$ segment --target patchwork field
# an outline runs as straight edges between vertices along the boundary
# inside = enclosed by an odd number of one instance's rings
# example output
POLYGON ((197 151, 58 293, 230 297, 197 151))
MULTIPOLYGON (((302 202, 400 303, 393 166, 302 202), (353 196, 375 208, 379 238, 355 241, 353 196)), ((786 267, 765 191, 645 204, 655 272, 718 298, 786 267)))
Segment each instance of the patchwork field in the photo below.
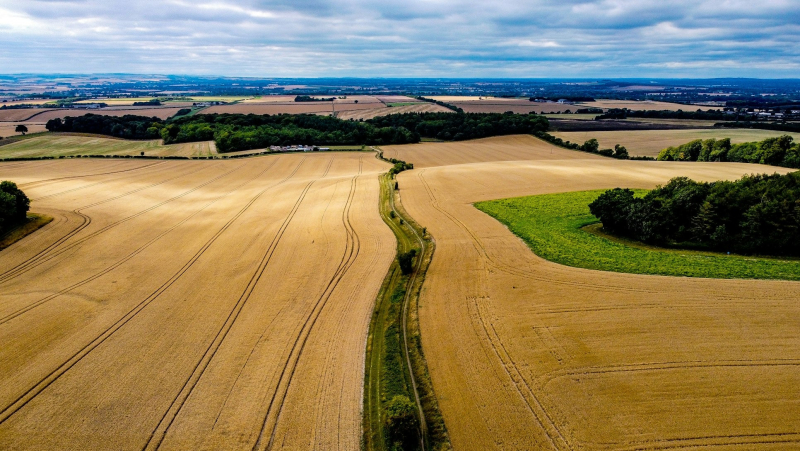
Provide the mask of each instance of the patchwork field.
POLYGON ((379 102, 371 103, 353 103, 351 100, 349 103, 337 102, 333 106, 331 102, 298 102, 280 103, 276 102, 264 103, 244 103, 229 105, 223 105, 213 106, 203 110, 204 114, 224 113, 239 114, 329 114, 335 109, 336 112, 357 110, 368 110, 377 108, 384 104, 379 102))
POLYGON ((0 179, 16 180, 32 199, 33 210, 56 217, 52 223, 0 253, 0 433, 3 449, 244 450, 280 448, 358 449, 360 445, 364 346, 375 297, 395 252, 395 239, 378 214, 378 175, 389 167, 367 152, 284 155, 233 161, 82 160, 0 163, 0 179))
POLYGON ((31 117, 30 120, 37 122, 46 122, 51 119, 59 118, 63 118, 68 116, 75 117, 91 114, 113 116, 136 115, 150 117, 157 117, 161 119, 166 119, 175 115, 181 108, 175 107, 157 107, 143 108, 108 109, 85 110, 83 109, 71 109, 49 110, 31 117))
POLYGON ((500 223, 472 206, 472 202, 517 196, 615 187, 652 188, 677 175, 702 180, 735 179, 746 173, 781 171, 785 169, 739 164, 617 161, 557 148, 529 153, 527 161, 491 161, 493 155, 472 157, 486 162, 464 164, 463 155, 476 151, 466 146, 462 154, 448 144, 430 144, 451 155, 451 167, 444 158, 435 160, 436 168, 411 159, 417 145, 392 150, 420 167, 397 176, 404 208, 435 238, 436 251, 421 294, 419 314, 423 348, 454 450, 521 449, 539 450, 778 449, 796 449, 800 440, 800 308, 796 301, 800 288, 798 282, 698 279, 613 273, 568 267, 542 260, 500 223))
POLYGON ((26 108, 22 109, 10 109, 0 110, 0 122, 18 122, 25 121, 35 115, 43 113, 49 111, 54 111, 49 109, 31 108, 26 108))
POLYGON ((365 120, 392 114, 415 113, 441 112, 450 113, 454 111, 447 108, 436 104, 424 102, 426 103, 415 103, 408 105, 389 107, 383 107, 371 109, 344 111, 337 113, 337 118, 344 119, 365 120))
POLYGON ((613 148, 615 144, 620 144, 626 147, 631 155, 648 156, 656 157, 663 148, 680 145, 696 139, 725 138, 730 138, 733 143, 760 141, 769 137, 780 136, 785 134, 792 135, 796 140, 800 138, 800 134, 768 130, 750 129, 732 129, 712 128, 709 129, 642 130, 598 131, 576 132, 551 132, 551 134, 567 141, 582 143, 591 138, 597 139, 601 148, 613 148))

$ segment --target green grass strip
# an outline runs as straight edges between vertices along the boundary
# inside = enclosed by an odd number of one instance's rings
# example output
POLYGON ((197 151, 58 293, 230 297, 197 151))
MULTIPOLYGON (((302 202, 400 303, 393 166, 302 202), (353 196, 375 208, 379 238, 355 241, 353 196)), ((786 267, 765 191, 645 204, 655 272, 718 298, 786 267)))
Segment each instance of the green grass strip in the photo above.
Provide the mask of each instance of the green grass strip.
MULTIPOLYGON (((628 273, 711 278, 767 279, 800 280, 800 260, 756 257, 653 247, 588 231, 584 227, 599 222, 590 212, 587 205, 606 190, 596 190, 532 196, 488 201, 474 203, 475 207, 500 221, 526 242, 535 254, 550 261, 574 267, 628 273)), ((638 195, 645 194, 645 190, 635 190, 638 195)))

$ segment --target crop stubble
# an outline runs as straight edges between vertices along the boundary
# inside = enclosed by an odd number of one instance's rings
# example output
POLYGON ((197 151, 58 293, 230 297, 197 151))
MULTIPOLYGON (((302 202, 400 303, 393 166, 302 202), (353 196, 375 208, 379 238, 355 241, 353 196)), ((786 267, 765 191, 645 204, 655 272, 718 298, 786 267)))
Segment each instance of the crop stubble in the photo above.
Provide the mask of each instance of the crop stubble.
POLYGON ((696 279, 620 274, 565 267, 540 259, 500 223, 471 206, 472 202, 506 197, 623 186, 649 188, 679 174, 701 180, 734 179, 746 173, 787 170, 740 164, 617 161, 553 148, 562 160, 552 160, 549 151, 529 156, 527 161, 504 161, 432 167, 402 173, 398 178, 405 209, 432 233, 438 249, 427 274, 419 308, 422 342, 435 390, 455 449, 495 449, 618 450, 727 448, 734 449, 792 449, 800 440, 800 338, 797 302, 800 284, 794 282, 696 279))
POLYGON ((374 299, 394 251, 394 238, 377 213, 378 176, 387 166, 364 153, 330 153, 309 155, 284 155, 238 161, 178 162, 73 160, 0 164, 1 177, 17 180, 33 199, 34 209, 57 217, 51 225, 4 251, 0 260, 0 400, 0 441, 12 449, 182 449, 357 448, 359 444, 364 342, 374 299))

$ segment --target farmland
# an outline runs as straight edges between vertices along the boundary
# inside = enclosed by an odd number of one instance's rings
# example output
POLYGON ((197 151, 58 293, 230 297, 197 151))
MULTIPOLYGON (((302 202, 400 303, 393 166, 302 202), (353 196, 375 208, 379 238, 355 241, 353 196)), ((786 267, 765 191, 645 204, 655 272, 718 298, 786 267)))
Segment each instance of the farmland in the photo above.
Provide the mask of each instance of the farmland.
POLYGON ((56 217, 51 224, 3 251, 0 268, 0 442, 10 449, 265 449, 277 446, 291 448, 358 449, 360 439, 364 345, 374 300, 395 251, 394 237, 378 216, 378 175, 389 167, 369 154, 355 152, 306 155, 284 155, 233 161, 77 160, 0 163, 0 178, 16 180, 33 201, 33 210, 56 217))
POLYGON ((148 156, 182 156, 195 157, 208 156, 217 154, 214 143, 209 141, 168 145, 162 145, 160 140, 151 140, 135 141, 97 136, 85 136, 69 134, 48 134, 41 136, 37 136, 0 147, 0 158, 28 158, 58 156, 91 155, 139 155, 143 152, 148 156))
POLYGON ((271 115, 278 114, 330 114, 335 110, 337 112, 343 111, 364 110, 374 109, 383 105, 379 102, 373 103, 351 103, 317 102, 293 102, 281 103, 277 102, 259 103, 245 103, 226 105, 213 106, 203 110, 204 114, 224 113, 235 114, 255 114, 262 115, 267 114, 271 115))
POLYGON ((707 129, 646 130, 593 131, 581 132, 552 132, 551 134, 567 141, 582 143, 587 140, 593 138, 597 139, 601 148, 613 148, 615 144, 620 144, 626 147, 631 155, 639 155, 656 157, 661 150, 667 147, 680 145, 696 139, 714 139, 730 138, 732 143, 759 141, 769 137, 780 136, 786 134, 793 135, 795 139, 800 138, 798 134, 777 131, 754 129, 731 129, 711 128, 707 129))
POLYGON ((453 112, 452 110, 436 104, 430 103, 424 103, 418 102, 400 106, 391 106, 371 109, 342 111, 337 113, 337 117, 341 119, 368 120, 380 116, 384 116, 392 114, 417 113, 438 112, 453 112))
POLYGON ((175 115, 181 108, 175 107, 161 107, 139 108, 132 107, 123 109, 98 109, 92 110, 70 109, 48 110, 31 117, 30 120, 37 122, 46 122, 51 119, 62 118, 69 116, 74 117, 90 114, 116 116, 135 115, 149 117, 157 117, 161 119, 166 119, 175 115))
MULTIPOLYGON (((800 419, 798 306, 794 300, 800 287, 797 282, 760 280, 730 280, 624 274, 569 267, 541 259, 501 223, 470 205, 475 202, 529 195, 603 189, 618 186, 649 189, 678 175, 700 180, 735 179, 746 173, 783 170, 742 164, 616 161, 555 148, 547 152, 531 153, 526 161, 492 161, 491 155, 467 165, 458 153, 452 151, 453 165, 439 159, 434 166, 401 173, 398 178, 404 208, 435 238, 436 250, 419 303, 422 344, 433 383, 454 449, 658 449, 718 447, 728 449, 791 449, 800 439, 795 426, 800 419)), ((418 145, 393 150, 397 155, 410 154, 418 145)))
MULTIPOLYGON (((664 249, 603 234, 597 228, 597 219, 589 211, 588 204, 595 200, 605 190, 551 194, 480 202, 475 204, 476 208, 496 218, 524 240, 536 255, 551 261, 575 267, 631 273, 716 278, 775 279, 800 280, 800 259, 763 258, 676 249, 664 249)), ((639 191, 642 196, 647 191, 639 191)))
POLYGON ((459 142, 441 143, 426 142, 410 145, 393 145, 381 147, 386 158, 393 158, 413 163, 415 168, 421 168, 493 161, 541 160, 584 159, 588 156, 577 152, 562 152, 557 148, 541 140, 528 135, 510 135, 459 142))
POLYGON ((698 109, 706 110, 710 109, 715 110, 721 109, 720 107, 700 105, 691 105, 667 102, 652 101, 648 100, 642 101, 606 100, 601 99, 593 102, 582 102, 577 105, 583 108, 596 108, 607 109, 618 108, 616 109, 626 108, 632 110, 644 110, 695 111, 698 109))

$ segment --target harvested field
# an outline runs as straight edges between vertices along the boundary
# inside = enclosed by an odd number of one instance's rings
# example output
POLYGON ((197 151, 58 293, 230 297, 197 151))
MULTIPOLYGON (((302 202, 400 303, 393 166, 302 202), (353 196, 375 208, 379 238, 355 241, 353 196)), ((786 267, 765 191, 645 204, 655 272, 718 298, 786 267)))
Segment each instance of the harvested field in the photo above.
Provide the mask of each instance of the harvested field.
POLYGON ((302 102, 280 103, 275 102, 262 104, 252 103, 245 103, 229 105, 212 106, 202 111, 205 114, 223 113, 238 114, 256 114, 260 115, 267 114, 330 114, 335 109, 336 112, 356 110, 367 110, 375 108, 383 104, 377 103, 336 103, 333 106, 331 102, 302 102))
POLYGON ((49 111, 54 111, 50 109, 32 108, 26 108, 24 109, 8 109, 0 110, 0 122, 18 122, 25 121, 35 115, 49 111))
POLYGON ((15 132, 16 126, 20 124, 25 125, 28 129, 28 134, 42 132, 46 131, 45 124, 43 123, 15 122, 13 123, 0 123, 0 137, 7 137, 20 135, 20 133, 15 132))
POLYGON ((562 149, 529 135, 511 135, 458 142, 422 143, 407 145, 399 145, 381 146, 386 158, 393 158, 413 163, 415 168, 421 168, 483 162, 500 161, 563 159, 586 159, 587 154, 579 152, 563 152, 562 149))
POLYGON ((708 110, 719 110, 723 108, 719 107, 681 104, 668 102, 648 101, 605 100, 601 99, 593 102, 582 102, 576 105, 581 108, 587 108, 589 107, 607 109, 616 108, 626 108, 632 110, 664 110, 675 111, 679 110, 688 111, 696 111, 697 109, 708 110))
POLYGON ((592 138, 597 139, 601 148, 613 148, 615 144, 620 144, 626 147, 631 155, 656 157, 661 150, 667 147, 683 144, 696 139, 725 138, 730 138, 733 143, 760 141, 769 137, 780 136, 785 134, 792 135, 796 140, 800 138, 800 134, 768 130, 750 129, 711 128, 707 129, 642 130, 597 131, 563 132, 551 132, 551 134, 565 140, 580 143, 592 138))
POLYGON ((0 147, 0 158, 18 158, 31 157, 85 155, 138 155, 142 152, 149 156, 189 156, 193 157, 217 155, 216 147, 213 141, 174 144, 165 146, 161 144, 161 140, 145 140, 137 141, 99 136, 89 136, 74 134, 50 133, 45 135, 34 137, 0 147))
POLYGON ((70 160, 0 164, 0 178, 17 180, 33 200, 33 209, 56 217, 51 224, 0 253, 0 441, 5 449, 192 449, 259 450, 271 448, 359 449, 365 343, 375 297, 395 252, 395 239, 378 214, 378 175, 389 167, 370 154, 353 152, 306 155, 284 155, 233 161, 70 160))
POLYGON ((393 114, 414 113, 419 113, 440 112, 451 113, 454 111, 434 103, 416 103, 412 105, 408 105, 392 107, 384 107, 372 109, 345 111, 336 114, 339 119, 352 119, 357 120, 361 119, 365 120, 393 114))
POLYGON ((562 159, 459 164, 404 171, 398 177, 404 208, 435 237, 436 251, 423 288, 419 310, 423 349, 454 449, 473 450, 502 449, 613 450, 702 449, 713 447, 729 450, 794 449, 800 441, 800 332, 797 282, 699 279, 622 274, 572 268, 542 260, 500 223, 474 208, 471 202, 516 196, 616 187, 651 188, 679 174, 699 180, 735 179, 746 173, 787 170, 742 164, 616 161, 555 149, 562 159))
POLYGON ((136 115, 150 117, 157 117, 161 119, 166 119, 175 115, 181 108, 149 107, 151 108, 138 108, 134 109, 130 108, 120 109, 95 109, 91 110, 81 109, 68 109, 50 110, 34 116, 29 119, 36 122, 46 122, 51 119, 68 117, 77 117, 89 114, 113 116, 136 115))

